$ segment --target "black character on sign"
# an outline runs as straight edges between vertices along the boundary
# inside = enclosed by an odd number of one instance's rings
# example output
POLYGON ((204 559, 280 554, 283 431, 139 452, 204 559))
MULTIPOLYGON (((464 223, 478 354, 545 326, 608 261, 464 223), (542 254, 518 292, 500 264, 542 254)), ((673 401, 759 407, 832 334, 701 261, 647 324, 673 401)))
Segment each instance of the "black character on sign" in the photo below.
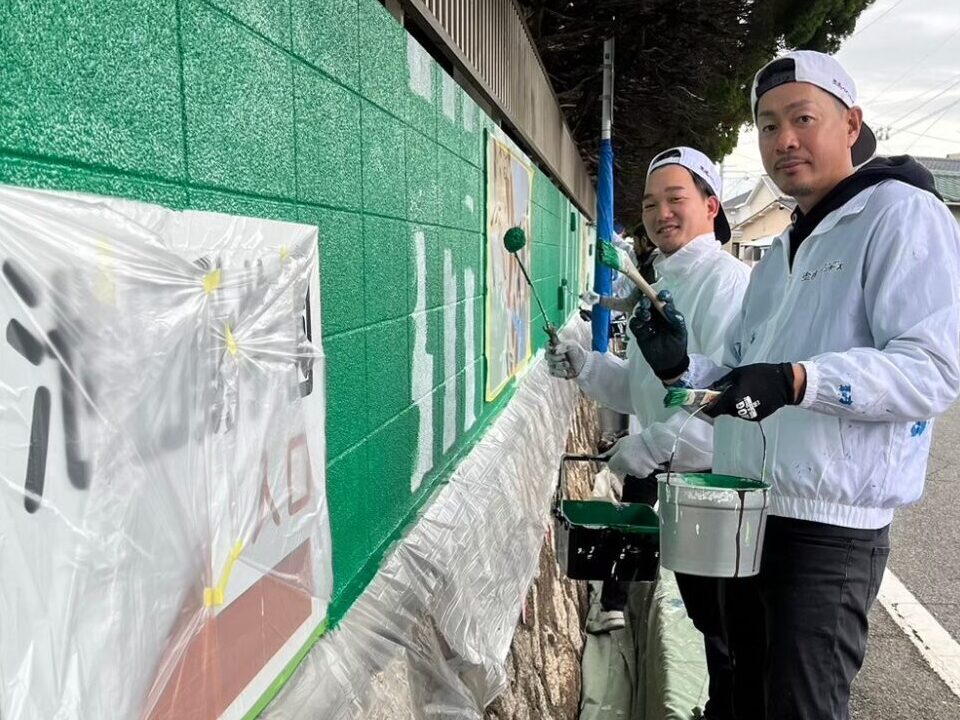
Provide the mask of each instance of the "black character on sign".
MULTIPOLYGON (((300 377, 299 388, 301 397, 306 397, 312 394, 314 383, 313 360, 312 356, 307 355, 299 359, 298 368, 300 377)), ((312 333, 311 312, 310 293, 308 288, 305 300, 305 307, 301 319, 301 339, 305 338, 308 343, 312 343, 312 333)))
MULTIPOLYGON (((58 362, 67 472, 70 483, 74 488, 82 490, 89 488, 90 476, 89 463, 83 459, 80 450, 79 406, 85 401, 78 385, 78 378, 73 369, 72 347, 64 329, 58 325, 49 331, 45 339, 39 338, 16 319, 10 319, 6 328, 6 338, 8 345, 35 367, 49 357, 58 362)), ((35 390, 32 414, 30 439, 24 489, 24 506, 27 512, 34 513, 39 509, 44 490, 48 448, 51 405, 51 392, 45 385, 35 390)), ((40 303, 40 293, 13 261, 5 260, 2 266, 2 274, 8 286, 28 308, 37 308, 40 303)))

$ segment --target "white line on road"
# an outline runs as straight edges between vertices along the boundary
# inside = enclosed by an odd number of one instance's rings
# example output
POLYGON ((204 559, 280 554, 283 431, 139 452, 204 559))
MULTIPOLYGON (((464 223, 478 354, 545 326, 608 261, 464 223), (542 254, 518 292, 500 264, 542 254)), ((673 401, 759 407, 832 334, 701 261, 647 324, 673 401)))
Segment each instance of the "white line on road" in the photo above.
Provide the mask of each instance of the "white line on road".
POLYGON ((888 568, 884 575, 878 595, 878 600, 898 626, 902 629, 919 651, 925 660, 947 685, 954 694, 960 697, 960 646, 888 568))

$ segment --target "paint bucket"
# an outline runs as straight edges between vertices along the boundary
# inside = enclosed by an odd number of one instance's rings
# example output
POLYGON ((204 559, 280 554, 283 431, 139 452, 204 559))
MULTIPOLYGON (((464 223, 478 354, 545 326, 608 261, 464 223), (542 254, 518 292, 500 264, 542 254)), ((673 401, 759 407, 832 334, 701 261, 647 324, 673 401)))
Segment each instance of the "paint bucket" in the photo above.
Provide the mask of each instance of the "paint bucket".
POLYGON ((617 504, 600 500, 577 501, 566 498, 566 465, 572 462, 605 462, 606 458, 590 455, 562 455, 558 481, 553 505, 555 550, 559 564, 569 578, 583 580, 649 581, 656 578, 658 567, 658 544, 659 526, 656 514, 650 506, 640 503, 617 504))
POLYGON ((746 577, 756 575, 760 568, 770 485, 761 481, 710 473, 665 473, 658 477, 661 564, 674 572, 710 577, 746 577))

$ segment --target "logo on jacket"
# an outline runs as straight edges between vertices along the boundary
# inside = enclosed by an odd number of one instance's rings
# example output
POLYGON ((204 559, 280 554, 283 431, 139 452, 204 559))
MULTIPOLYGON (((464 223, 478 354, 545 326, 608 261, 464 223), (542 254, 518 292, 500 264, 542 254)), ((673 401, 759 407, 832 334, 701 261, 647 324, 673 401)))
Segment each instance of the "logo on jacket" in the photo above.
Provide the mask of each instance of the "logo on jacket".
POLYGON ((811 281, 820 275, 832 272, 842 271, 843 267, 843 263, 838 260, 826 263, 816 270, 804 272, 801 277, 801 282, 811 281))
POLYGON ((736 404, 736 409, 739 416, 746 420, 750 420, 755 419, 758 415, 756 408, 760 406, 760 401, 754 401, 749 395, 746 396, 736 404))

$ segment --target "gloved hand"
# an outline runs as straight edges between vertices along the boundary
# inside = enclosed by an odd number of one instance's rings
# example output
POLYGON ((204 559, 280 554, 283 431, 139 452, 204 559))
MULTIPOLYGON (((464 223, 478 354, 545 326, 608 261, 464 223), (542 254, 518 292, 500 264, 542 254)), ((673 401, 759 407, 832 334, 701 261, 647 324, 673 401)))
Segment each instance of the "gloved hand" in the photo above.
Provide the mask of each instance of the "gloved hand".
POLYGON ((670 290, 662 290, 657 297, 664 305, 664 314, 655 309, 648 297, 642 296, 629 322, 629 326, 645 359, 657 377, 664 381, 671 381, 683 374, 689 368, 689 358, 687 352, 687 334, 684 316, 675 308, 670 290))
POLYGON ((620 476, 631 475, 642 478, 647 477, 661 465, 654 459, 648 446, 642 435, 638 434, 632 434, 621 438, 606 454, 608 468, 614 473, 620 476))
POLYGON ((588 307, 592 307, 600 302, 601 296, 597 293, 591 290, 587 290, 579 295, 579 300, 588 307))
POLYGON ((548 371, 553 376, 565 379, 572 379, 578 376, 586 361, 587 353, 578 343, 571 341, 562 341, 556 345, 548 344, 545 351, 545 356, 548 366, 548 371))
POLYGON ((711 388, 722 391, 720 396, 704 408, 704 414, 714 418, 720 415, 728 415, 750 421, 759 422, 785 406, 796 404, 794 384, 794 371, 792 363, 781 363, 771 364, 762 363, 746 365, 736 368, 712 385, 711 388))

